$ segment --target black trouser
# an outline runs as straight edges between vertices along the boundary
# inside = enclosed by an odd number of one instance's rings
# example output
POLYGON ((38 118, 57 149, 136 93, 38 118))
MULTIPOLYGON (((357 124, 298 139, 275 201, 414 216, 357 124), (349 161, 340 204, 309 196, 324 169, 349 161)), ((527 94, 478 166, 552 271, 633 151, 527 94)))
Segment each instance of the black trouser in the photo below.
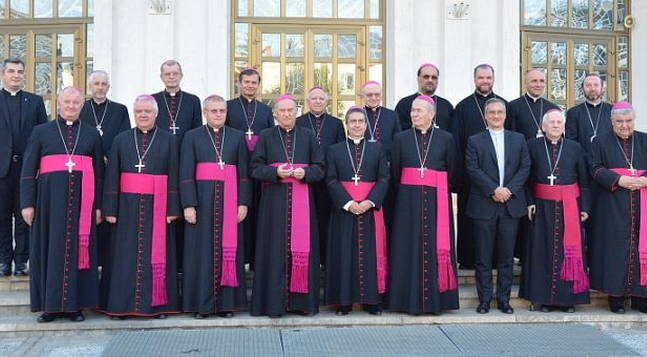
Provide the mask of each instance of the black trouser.
POLYGON ((11 264, 12 260, 18 263, 27 263, 29 256, 28 227, 22 217, 20 206, 20 181, 21 161, 11 161, 10 167, 6 176, 0 179, 0 263, 11 264), (12 245, 15 238, 15 247, 12 245))
POLYGON ((476 281, 477 290, 480 302, 485 302, 489 303, 493 295, 493 280, 492 276, 493 262, 493 253, 495 253, 497 261, 497 285, 496 296, 499 303, 509 302, 513 280, 513 274, 514 250, 519 220, 510 216, 504 204, 499 203, 494 218, 485 220, 479 219, 473 219, 473 229, 476 253, 475 257, 476 281), (496 245, 496 253, 494 251, 496 245))

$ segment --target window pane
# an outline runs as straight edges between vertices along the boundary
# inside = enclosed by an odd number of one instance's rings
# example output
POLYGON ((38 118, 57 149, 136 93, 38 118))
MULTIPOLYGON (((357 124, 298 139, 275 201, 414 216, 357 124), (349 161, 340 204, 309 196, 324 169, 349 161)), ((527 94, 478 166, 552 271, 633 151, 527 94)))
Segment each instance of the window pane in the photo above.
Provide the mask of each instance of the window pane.
POLYGON ((325 34, 314 34, 314 54, 315 58, 332 58, 332 35, 325 34))
POLYGON ((629 72, 627 71, 619 71, 618 74, 618 101, 623 100, 628 100, 629 95, 629 72))
POLYGON ((60 57, 74 57, 74 34, 59 34, 58 36, 57 55, 60 57))
POLYGON ((58 0, 58 17, 82 17, 82 0, 58 0))
POLYGON ((555 42, 551 44, 551 52, 552 64, 557 65, 566 65, 566 43, 562 42, 555 42))
POLYGON ((368 75, 370 76, 366 79, 368 80, 372 80, 376 81, 381 84, 382 84, 382 76, 383 72, 382 65, 381 63, 374 63, 369 66, 368 75))
POLYGON ((531 59, 533 66, 537 64, 547 64, 547 42, 539 41, 532 41, 531 46, 531 59))
POLYGON ((58 95, 62 89, 66 87, 74 85, 74 75, 73 68, 74 64, 71 62, 58 62, 57 67, 57 86, 56 91, 58 95))
POLYGON ((575 43, 574 46, 574 53, 575 65, 578 66, 588 66, 589 62, 589 45, 585 43, 575 43))
POLYGON ((12 18, 25 18, 29 17, 29 0, 11 0, 10 3, 10 9, 11 7, 10 16, 12 18))
POLYGON ((357 39, 356 35, 350 34, 339 34, 338 37, 338 52, 337 57, 342 59, 347 58, 356 58, 357 39))
POLYGON ((261 17, 280 17, 280 0, 254 0, 254 16, 261 17))
POLYGON ((613 12, 613 7, 614 5, 613 0, 594 0, 593 25, 593 29, 599 29, 612 30, 614 21, 613 12))
POLYGON ((286 57, 304 57, 304 50, 305 46, 304 39, 304 35, 300 34, 286 34, 286 57))
POLYGON ((382 26, 369 26, 370 48, 370 60, 378 60, 382 59, 382 26))
POLYGON ((315 0, 317 1, 313 1, 313 17, 326 18, 332 18, 332 0, 315 0))
POLYGON ((248 24, 244 23, 235 23, 235 57, 248 57, 248 40, 249 28, 248 24))
POLYGON ((378 19, 380 18, 380 14, 379 10, 380 0, 370 0, 369 4, 370 10, 370 18, 373 19, 378 19))
POLYGON ((626 37, 619 37, 618 40, 618 52, 617 56, 618 62, 618 67, 622 68, 626 68, 628 65, 628 38, 626 37))
POLYGON ((39 95, 47 96, 52 92, 51 83, 52 82, 51 65, 47 63, 37 63, 35 66, 35 93, 39 95))
POLYGON ((551 22, 550 26, 561 27, 567 27, 568 11, 567 13, 568 7, 568 0, 552 0, 551 3, 552 8, 551 9, 551 22))
POLYGON ((47 35, 43 34, 35 35, 35 53, 37 58, 52 58, 52 35, 48 34, 47 35))
POLYGON ((5 9, 4 2, 0 2, 0 18, 5 18, 5 9))
POLYGON ((288 63, 286 66, 286 78, 285 80, 286 84, 286 88, 285 92, 293 94, 304 94, 304 87, 305 67, 303 63, 288 63))
POLYGON ((93 23, 89 23, 88 25, 87 23, 87 37, 86 35, 87 42, 86 46, 87 50, 87 57, 94 57, 94 52, 93 54, 94 46, 94 25, 93 23))
POLYGON ((279 57, 281 49, 280 46, 280 41, 281 35, 277 34, 264 33, 262 36, 262 57, 279 57))
POLYGON ((249 16, 248 1, 249 0, 238 0, 238 16, 245 17, 249 16))
POLYGON ((286 1, 286 16, 289 17, 305 17, 306 13, 306 7, 305 0, 289 0, 291 1, 286 1))
POLYGON ((583 81, 586 76, 587 72, 586 70, 575 70, 574 79, 574 83, 575 101, 581 101, 585 100, 584 94, 582 90, 582 85, 583 81))
POLYGON ((364 0, 338 0, 338 18, 364 18, 364 0))
POLYGON ((53 7, 53 0, 34 0, 34 17, 37 18, 51 18, 53 14, 52 15, 53 7))
POLYGON ((352 95, 356 93, 356 75, 355 77, 356 69, 356 64, 338 64, 338 82, 337 86, 339 95, 352 95))
POLYGON ((279 95, 281 92, 280 79, 281 67, 281 63, 273 62, 263 62, 262 67, 262 71, 263 79, 261 83, 262 87, 262 92, 264 95, 264 99, 273 99, 275 95, 279 95))
POLYGON ((326 93, 333 94, 332 87, 332 79, 333 71, 331 63, 314 63, 314 68, 313 73, 314 77, 313 80, 313 84, 322 87, 326 93))
POLYGON ((626 15, 626 8, 625 1, 623 0, 617 0, 617 24, 621 27, 619 28, 624 28, 624 19, 626 15))
POLYGON ((24 61, 26 53, 26 35, 10 35, 9 39, 10 45, 10 52, 8 56, 22 58, 24 61))
POLYGON ((525 7, 524 12, 524 22, 526 25, 537 26, 546 26, 546 0, 526 0, 524 3, 525 7))
POLYGON ((551 83, 552 93, 551 97, 555 100, 566 100, 566 69, 553 69, 551 75, 551 83))
POLYGON ((235 61, 234 64, 234 96, 238 96, 239 95, 238 88, 238 77, 240 72, 246 68, 250 66, 249 65, 247 61, 235 61))
POLYGON ((588 0, 572 0, 572 5, 573 9, 572 14, 573 19, 572 20, 572 27, 577 28, 581 28, 588 29, 589 25, 589 13, 588 0))
POLYGON ((0 57, 4 58, 8 57, 5 54, 5 38, 4 36, 0 34, 0 57))
POLYGON ((602 44, 595 44, 593 47, 593 64, 596 66, 606 66, 608 61, 608 55, 607 46, 602 44))
POLYGON ((333 110, 332 114, 339 118, 343 121, 343 119, 345 116, 345 114, 349 108, 356 105, 356 101, 338 101, 337 110, 333 110))
POLYGON ((88 12, 87 16, 90 17, 94 17, 94 0, 87 0, 87 12, 88 12))

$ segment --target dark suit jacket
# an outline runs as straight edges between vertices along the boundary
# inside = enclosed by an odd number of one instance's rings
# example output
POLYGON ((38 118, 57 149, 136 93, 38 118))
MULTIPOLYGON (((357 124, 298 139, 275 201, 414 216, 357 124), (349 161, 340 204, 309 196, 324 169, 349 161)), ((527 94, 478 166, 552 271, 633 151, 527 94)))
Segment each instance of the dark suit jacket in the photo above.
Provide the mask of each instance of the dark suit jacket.
POLYGON ((0 178, 6 177, 12 158, 12 152, 23 154, 27 141, 34 127, 39 124, 47 122, 47 114, 42 97, 22 90, 18 95, 21 95, 21 99, 20 137, 18 142, 14 142, 11 133, 11 120, 9 110, 6 105, 6 101, 5 97, 10 95, 6 90, 0 90, 0 178))
MULTIPOLYGON (((489 131, 485 131, 469 137, 466 152, 466 169, 472 183, 472 189, 470 193, 466 212, 467 216, 478 219, 489 219, 495 216, 498 203, 491 197, 499 184, 499 173, 494 145, 489 131)), ((527 206, 524 191, 524 185, 529 175, 531 164, 525 138, 522 134, 506 130, 504 134, 505 150, 505 162, 504 185, 514 194, 505 204, 509 214, 513 217, 521 217, 527 214, 527 206)))

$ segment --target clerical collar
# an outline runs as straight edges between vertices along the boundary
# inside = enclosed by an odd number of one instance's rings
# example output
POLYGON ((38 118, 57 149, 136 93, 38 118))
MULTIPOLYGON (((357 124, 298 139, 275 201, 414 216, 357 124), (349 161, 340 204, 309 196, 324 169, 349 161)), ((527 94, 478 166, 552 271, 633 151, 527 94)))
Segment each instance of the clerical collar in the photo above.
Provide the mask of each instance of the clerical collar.
POLYGON ((435 95, 435 93, 429 94, 421 93, 419 90, 416 94, 419 96, 421 95, 425 95, 429 96, 433 98, 435 95))
POLYGON ((207 126, 211 131, 218 132, 224 127, 222 126, 219 128, 217 128, 210 126, 208 123, 207 126))
POLYGON ((596 108, 602 104, 604 102, 601 100, 599 100, 597 104, 591 103, 590 101, 586 100, 585 103, 589 106, 593 108, 596 108))
POLYGON ((164 92, 166 96, 170 97, 174 97, 180 94, 181 94, 181 89, 179 89, 175 92, 170 92, 166 89, 165 88, 164 92))
POLYGON ((534 97, 528 93, 526 93, 527 98, 528 98, 533 101, 533 103, 539 100, 541 100, 541 96, 538 97, 534 97))
POLYGON ((256 99, 254 98, 256 97, 248 98, 241 94, 239 97, 240 99, 245 101, 248 102, 252 102, 256 99))
POLYGON ((280 129, 285 132, 291 132, 294 128, 294 126, 293 126, 289 128, 284 128, 279 126, 280 129))
POLYGON ((349 140, 352 140, 355 145, 357 145, 361 143, 363 138, 364 137, 358 138, 353 138, 349 136, 349 140))
POLYGON ((492 91, 488 92, 490 93, 484 94, 482 93, 477 90, 476 89, 474 93, 484 98, 487 98, 491 96, 494 96, 494 92, 492 91))
POLYGON ((3 88, 3 90, 9 94, 11 95, 9 96, 15 96, 19 94, 20 93, 22 89, 17 90, 19 91, 14 92, 6 88, 3 88))
POLYGON ((559 138, 555 141, 554 141, 546 136, 544 136, 545 139, 547 143, 552 144, 558 144, 562 139, 562 137, 559 138))
POLYGON ((155 124, 151 129, 143 130, 138 127, 134 128, 139 131, 143 134, 147 134, 153 132, 157 129, 157 127, 155 124))
POLYGON ((316 118, 320 118, 326 114, 325 110, 324 112, 322 112, 319 114, 315 114, 314 112, 310 112, 310 114, 314 116, 316 118))
POLYGON ((95 100, 94 99, 94 98, 91 99, 92 103, 96 106, 94 107, 101 107, 106 105, 108 101, 107 97, 103 102, 99 103, 95 100))
POLYGON ((59 116, 58 117, 59 121, 64 124, 68 126, 76 125, 78 122, 78 120, 68 120, 63 118, 59 116))
POLYGON ((371 111, 377 111, 380 107, 380 105, 377 106, 373 108, 374 107, 370 107, 366 105, 365 104, 365 108, 366 108, 371 111))

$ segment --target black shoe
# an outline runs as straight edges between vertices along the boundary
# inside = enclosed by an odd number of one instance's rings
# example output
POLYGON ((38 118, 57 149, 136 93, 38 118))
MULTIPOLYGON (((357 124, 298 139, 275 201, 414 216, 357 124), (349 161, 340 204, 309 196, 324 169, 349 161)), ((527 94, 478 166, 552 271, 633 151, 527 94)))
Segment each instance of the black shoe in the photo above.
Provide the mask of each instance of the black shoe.
POLYGON ((345 316, 349 314, 350 308, 351 307, 345 306, 340 306, 340 307, 336 309, 336 315, 339 316, 345 316))
POLYGON ((613 313, 619 314, 623 314, 626 312, 624 306, 623 306, 620 304, 613 304, 615 305, 610 305, 610 311, 613 313))
POLYGON ((562 307, 562 311, 566 313, 574 313, 575 311, 573 306, 564 306, 566 307, 562 307))
POLYGON ((115 320, 118 321, 123 320, 127 317, 124 316, 112 315, 110 316, 111 320, 115 320))
POLYGON ((207 318, 207 315, 206 314, 196 313, 194 315, 195 320, 196 319, 203 319, 207 318))
POLYGON ((25 276, 27 275, 26 264, 24 263, 16 263, 15 266, 14 275, 17 276, 25 276))
POLYGON ((272 315, 268 315, 269 318, 273 319, 277 319, 282 317, 282 314, 274 314, 272 315))
POLYGON ((82 311, 77 311, 77 312, 69 314, 69 317, 71 321, 76 322, 81 322, 85 320, 84 313, 83 315, 82 311))
POLYGON ((364 310, 370 314, 372 315, 379 316, 382 314, 382 311, 379 305, 364 305, 364 310))
POLYGON ((313 316, 313 313, 308 311, 294 310, 288 312, 301 316, 313 316))
POLYGON ((222 311, 217 314, 217 315, 222 318, 232 318, 234 315, 235 314, 231 311, 222 311))
POLYGON ((476 312, 480 314, 484 314, 489 313, 490 307, 489 303, 485 302, 480 302, 476 310, 476 312))
POLYGON ((52 314, 45 312, 47 313, 44 313, 40 316, 37 318, 37 322, 40 323, 47 323, 51 322, 55 320, 55 316, 52 314))
POLYGON ((498 303, 498 309, 503 313, 508 314, 512 314, 514 313, 514 309, 512 308, 508 302, 501 302, 503 303, 498 303))
POLYGON ((549 305, 546 305, 542 304, 542 306, 540 310, 541 312, 546 313, 553 311, 553 307, 549 305))
POLYGON ((4 263, 0 263, 0 276, 11 276, 11 264, 4 263))
POLYGON ((475 270, 475 266, 472 264, 460 264, 459 267, 460 270, 475 270))
POLYGON ((162 314, 155 315, 154 318, 159 319, 167 319, 167 315, 164 313, 160 313, 162 314))

